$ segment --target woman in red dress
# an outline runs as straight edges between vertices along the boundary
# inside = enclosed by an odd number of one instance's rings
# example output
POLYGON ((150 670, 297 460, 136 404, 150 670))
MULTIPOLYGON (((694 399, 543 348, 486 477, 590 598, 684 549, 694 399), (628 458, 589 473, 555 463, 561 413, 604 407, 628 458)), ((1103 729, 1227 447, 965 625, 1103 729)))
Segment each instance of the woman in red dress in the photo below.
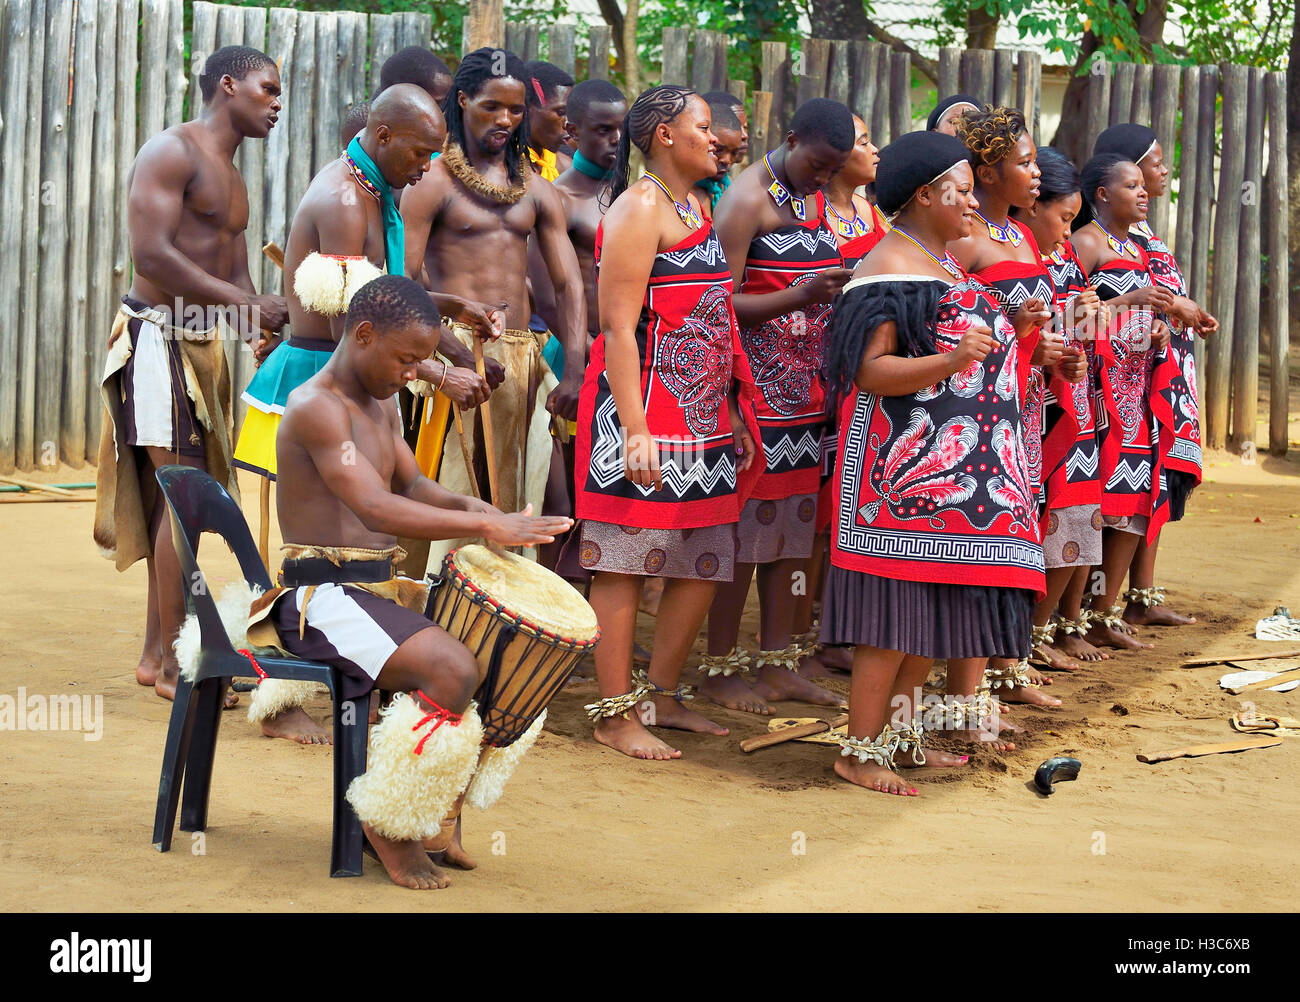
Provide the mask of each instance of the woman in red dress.
POLYGON ((597 740, 630 756, 647 759, 678 758, 681 753, 649 732, 646 724, 724 735, 729 731, 683 705, 690 693, 679 684, 682 668, 719 581, 732 578, 735 550, 734 525, 763 465, 753 411, 753 386, 731 304, 732 278, 720 242, 691 192, 696 182, 717 173, 708 107, 698 95, 682 87, 661 86, 642 93, 626 117, 610 195, 612 202, 597 234, 598 290, 601 330, 593 345, 579 406, 576 481, 579 560, 594 575, 590 595, 603 635, 595 656, 600 698, 588 707, 597 740), (666 578, 648 673, 633 680, 633 629, 644 577, 666 578), (646 176, 628 184, 630 145, 644 154, 646 176))

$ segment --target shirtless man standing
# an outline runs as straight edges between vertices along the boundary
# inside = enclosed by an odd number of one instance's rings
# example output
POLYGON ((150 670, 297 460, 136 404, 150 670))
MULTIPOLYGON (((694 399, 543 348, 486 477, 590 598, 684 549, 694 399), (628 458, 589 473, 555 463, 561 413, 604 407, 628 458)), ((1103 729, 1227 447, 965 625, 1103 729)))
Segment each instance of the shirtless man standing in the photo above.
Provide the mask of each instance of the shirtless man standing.
MULTIPOLYGON (((431 286, 452 295, 503 307, 505 332, 485 349, 506 367, 506 382, 493 394, 492 415, 501 485, 500 503, 509 509, 525 495, 539 505, 546 475, 524 477, 521 443, 533 417, 536 388, 544 373, 537 336, 528 330, 529 298, 525 280, 529 238, 535 238, 558 302, 559 336, 564 348, 565 374, 546 401, 547 410, 568 420, 574 419, 584 366, 586 335, 582 278, 577 257, 568 238, 563 202, 553 187, 532 172, 527 159, 525 126, 527 72, 521 60, 505 50, 484 48, 467 55, 459 64, 446 105, 448 136, 446 151, 403 197, 401 207, 407 234, 406 274, 417 277, 424 268, 431 286)), ((445 421, 440 428, 426 422, 421 434, 445 435, 445 421)), ((447 483, 447 463, 438 479, 447 483)), ((446 452, 459 460, 458 449, 446 452)))
MULTIPOLYGON (((389 260, 405 244, 388 245, 387 237, 398 217, 385 218, 382 201, 371 189, 399 191, 428 169, 432 152, 440 147, 446 133, 442 115, 430 96, 418 86, 398 83, 388 87, 373 101, 365 130, 349 144, 349 152, 328 164, 313 178, 292 220, 285 256, 286 289, 292 338, 275 346, 243 395, 250 406, 236 451, 236 465, 262 476, 276 477, 276 434, 290 392, 325 366, 344 331, 344 315, 305 307, 295 288, 303 260, 314 254, 336 257, 364 257, 377 269, 404 267, 404 256, 389 260)), ((316 724, 288 694, 274 702, 259 699, 262 689, 255 692, 249 716, 268 737, 282 737, 308 744, 330 744, 330 732, 316 724)), ((437 383, 462 407, 475 407, 488 397, 488 385, 474 370, 470 352, 457 342, 448 355, 462 365, 448 365, 440 359, 420 361, 420 377, 437 383)), ((297 687, 298 698, 306 698, 311 687, 297 687)))
MULTIPOLYGON (((336 665, 345 677, 342 699, 360 699, 374 687, 397 693, 371 734, 367 771, 351 783, 346 794, 374 851, 395 884, 415 889, 442 888, 450 882, 428 855, 423 841, 437 837, 449 812, 463 794, 481 754, 482 730, 471 700, 480 678, 474 654, 414 609, 375 592, 404 595, 392 569, 398 536, 431 539, 473 535, 507 546, 538 545, 571 526, 569 518, 532 518, 531 509, 507 515, 483 501, 451 493, 422 476, 402 435, 394 395, 438 345, 440 322, 426 292, 406 277, 388 275, 364 285, 351 299, 343 338, 325 367, 291 394, 279 432, 280 526, 286 544, 279 589, 254 605, 255 619, 265 616, 289 653, 336 665), (339 566, 313 555, 328 546, 339 566)), ((423 596, 407 599, 423 609, 423 596)))
POLYGON ((247 190, 233 160, 244 138, 264 139, 275 125, 280 108, 280 78, 274 62, 261 51, 229 45, 207 57, 200 79, 203 106, 196 119, 168 129, 143 144, 128 176, 128 222, 134 278, 113 325, 102 387, 107 411, 100 447, 94 539, 121 571, 142 557, 148 560, 147 631, 135 678, 168 700, 174 697, 178 669, 172 645, 185 613, 181 574, 154 474, 159 466, 178 463, 207 470, 239 496, 230 457, 233 433, 230 379, 222 343, 232 323, 250 344, 260 327, 278 331, 288 317, 283 297, 257 294, 249 272, 245 231, 249 215, 247 190))

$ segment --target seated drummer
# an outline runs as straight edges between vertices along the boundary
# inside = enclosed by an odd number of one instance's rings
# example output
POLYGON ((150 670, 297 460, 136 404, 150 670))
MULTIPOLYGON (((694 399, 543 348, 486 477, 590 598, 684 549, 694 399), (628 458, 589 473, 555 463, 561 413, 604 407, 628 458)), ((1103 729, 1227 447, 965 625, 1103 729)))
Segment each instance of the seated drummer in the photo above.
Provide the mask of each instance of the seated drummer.
MULTIPOLYGON (((325 367, 290 394, 277 436, 278 485, 277 506, 285 553, 278 589, 254 605, 254 619, 273 623, 282 648, 294 655, 336 666, 344 675, 342 699, 361 700, 374 686, 397 693, 372 732, 367 772, 353 781, 346 792, 375 851, 394 883, 416 889, 442 888, 450 882, 421 844, 440 835, 443 820, 466 788, 478 759, 483 730, 470 700, 478 684, 478 667, 471 651, 423 616, 424 596, 416 582, 397 577, 393 565, 401 556, 397 536, 428 540, 477 536, 506 546, 535 546, 572 527, 570 518, 503 513, 486 502, 453 493, 422 476, 403 436, 394 396, 437 347, 441 321, 425 290, 406 277, 387 275, 362 286, 350 303, 342 339, 325 367)), ((445 861, 472 867, 457 845, 445 861)))

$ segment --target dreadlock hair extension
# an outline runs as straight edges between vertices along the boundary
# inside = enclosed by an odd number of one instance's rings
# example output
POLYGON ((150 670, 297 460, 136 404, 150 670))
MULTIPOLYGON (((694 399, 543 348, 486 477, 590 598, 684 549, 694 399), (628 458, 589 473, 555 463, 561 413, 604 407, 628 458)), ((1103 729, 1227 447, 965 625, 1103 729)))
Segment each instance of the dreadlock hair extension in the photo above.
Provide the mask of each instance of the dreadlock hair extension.
MULTIPOLYGON (((443 107, 449 142, 457 144, 463 149, 467 147, 468 140, 458 98, 462 92, 469 98, 476 97, 488 80, 509 78, 519 81, 527 93, 530 79, 523 61, 509 50, 485 46, 466 55, 459 64, 443 107)), ((511 183, 520 183, 527 164, 526 151, 528 144, 528 119, 526 113, 519 126, 512 135, 505 148, 505 161, 511 183)))
MULTIPOLYGON (((1081 181, 1079 173, 1071 161, 1055 148, 1048 146, 1037 149, 1037 162, 1040 172, 1040 192, 1037 200, 1041 205, 1055 202, 1081 191, 1081 181)), ((1025 211, 1013 206, 1010 214, 1018 219, 1025 211)))
POLYGON ((680 115, 695 92, 691 89, 675 85, 661 85, 645 91, 634 102, 624 120, 616 159, 609 187, 600 202, 602 208, 608 208, 628 187, 632 143, 644 155, 649 152, 654 131, 661 124, 671 122, 680 115))
POLYGON ((1097 190, 1111 183, 1116 176, 1120 165, 1132 163, 1128 158, 1118 153, 1102 153, 1095 155, 1087 161, 1081 173, 1081 188, 1083 195, 1083 204, 1072 225, 1072 231, 1077 231, 1092 221, 1095 216, 1095 202, 1097 190))
POLYGON ((232 45, 219 48, 203 61, 203 72, 198 79, 203 103, 209 102, 215 94, 219 83, 223 76, 228 75, 237 80, 244 80, 250 71, 259 70, 268 66, 274 67, 275 63, 269 56, 257 49, 240 45, 232 45))
POLYGON ((1022 134, 1026 133, 1026 122, 1023 114, 1019 109, 986 105, 981 112, 970 111, 963 114, 956 122, 957 137, 968 147, 975 165, 996 166, 1013 152, 1022 134))
POLYGON ((937 352, 932 326, 937 315, 938 303, 949 287, 937 281, 891 281, 868 282, 838 296, 834 303, 833 323, 826 342, 823 372, 831 414, 837 414, 841 402, 853 386, 865 350, 875 329, 891 320, 896 326, 897 354, 907 357, 923 357, 937 352))

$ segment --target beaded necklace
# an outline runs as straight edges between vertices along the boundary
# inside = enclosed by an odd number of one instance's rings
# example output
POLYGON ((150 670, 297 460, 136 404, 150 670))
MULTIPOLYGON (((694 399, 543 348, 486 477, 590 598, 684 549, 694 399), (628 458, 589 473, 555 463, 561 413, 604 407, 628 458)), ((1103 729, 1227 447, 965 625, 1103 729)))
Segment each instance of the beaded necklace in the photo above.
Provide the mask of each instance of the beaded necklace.
POLYGON ((914 244, 956 280, 961 281, 967 277, 960 264, 945 250, 944 258, 940 259, 935 255, 918 240, 895 223, 892 228, 892 232, 896 232, 914 244))
POLYGON ((771 161, 771 151, 764 155, 764 163, 772 179, 768 191, 778 208, 789 201, 795 217, 800 221, 804 221, 806 217, 806 198, 795 198, 790 190, 777 179, 771 161))
POLYGON ((855 203, 852 203, 854 212, 852 220, 845 220, 837 211, 828 197, 825 202, 826 208, 834 218, 835 229, 842 236, 848 238, 865 235, 872 227, 862 219, 855 203))
POLYGON ((703 221, 690 205, 688 200, 687 204, 677 201, 668 187, 653 173, 645 170, 645 176, 658 186, 673 203, 679 217, 690 229, 695 230, 703 225, 703 221))
POLYGON ((1105 236, 1108 244, 1115 253, 1122 255, 1130 255, 1136 259, 1140 259, 1136 246, 1127 236, 1122 242, 1103 227, 1095 217, 1092 222, 1105 236))
POLYGON ((977 210, 972 211, 984 222, 987 227, 990 238, 1000 243, 1010 243, 1012 247, 1018 247, 1023 240, 1023 236, 1014 222, 1008 219, 1005 225, 1000 225, 987 219, 977 210))

